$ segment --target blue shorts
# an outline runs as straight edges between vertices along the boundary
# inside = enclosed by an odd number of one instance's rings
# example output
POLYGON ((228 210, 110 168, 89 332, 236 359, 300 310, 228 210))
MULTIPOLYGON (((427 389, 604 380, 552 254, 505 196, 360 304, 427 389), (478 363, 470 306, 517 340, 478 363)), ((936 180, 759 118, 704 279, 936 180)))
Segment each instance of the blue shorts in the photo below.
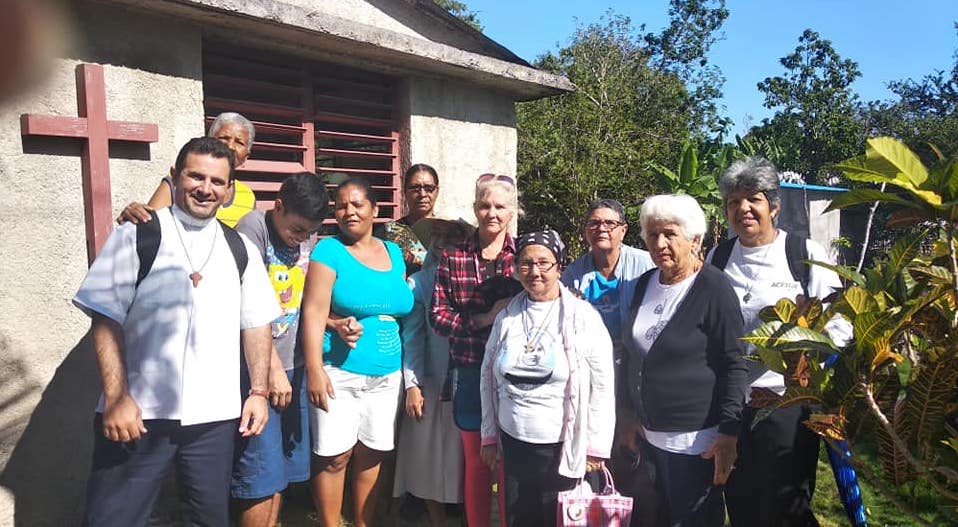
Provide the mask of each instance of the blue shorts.
MULTIPOLYGON (((305 367, 299 367, 286 372, 291 384, 293 396, 290 406, 281 413, 271 406, 269 419, 261 435, 250 438, 239 438, 236 443, 231 484, 231 496, 236 499, 261 499, 283 491, 290 483, 306 481, 310 475, 310 449, 308 409, 305 381, 305 367)), ((244 394, 250 388, 243 386, 244 394)), ((244 384, 249 382, 244 378, 244 384)))

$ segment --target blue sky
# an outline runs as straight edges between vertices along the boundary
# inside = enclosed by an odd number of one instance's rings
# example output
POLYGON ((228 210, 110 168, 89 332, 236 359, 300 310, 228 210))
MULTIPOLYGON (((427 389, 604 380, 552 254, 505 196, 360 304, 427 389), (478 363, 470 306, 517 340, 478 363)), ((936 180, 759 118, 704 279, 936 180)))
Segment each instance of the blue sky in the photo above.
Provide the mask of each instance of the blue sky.
MULTIPOLYGON (((766 77, 780 75, 785 71, 778 60, 795 49, 799 36, 805 28, 811 28, 830 40, 841 56, 858 62, 862 75, 853 86, 863 100, 887 99, 892 95, 884 86, 889 81, 921 77, 937 69, 950 70, 954 63, 953 54, 958 45, 958 37, 952 25, 958 20, 958 0, 726 0, 730 15, 723 27, 725 39, 712 47, 711 60, 721 68, 726 77, 724 103, 734 123, 731 132, 739 133, 773 113, 762 106, 764 98, 755 85, 766 77)), ((530 62, 543 53, 568 44, 578 22, 584 24, 596 22, 609 9, 631 18, 633 25, 645 24, 650 31, 659 31, 667 22, 668 0, 465 0, 469 8, 477 12, 487 35, 530 62)))

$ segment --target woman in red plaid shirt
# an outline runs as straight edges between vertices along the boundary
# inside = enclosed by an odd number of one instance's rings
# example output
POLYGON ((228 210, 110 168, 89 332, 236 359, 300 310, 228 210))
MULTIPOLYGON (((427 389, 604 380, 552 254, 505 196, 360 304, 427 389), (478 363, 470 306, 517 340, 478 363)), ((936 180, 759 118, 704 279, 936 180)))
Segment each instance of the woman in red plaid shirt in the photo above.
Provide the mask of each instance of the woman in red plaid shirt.
MULTIPOLYGON (((462 438, 465 462, 464 487, 464 505, 468 524, 473 526, 490 525, 492 473, 480 458, 480 434, 481 414, 479 390, 479 371, 487 338, 496 316, 507 304, 511 295, 508 287, 501 287, 506 291, 498 292, 488 286, 509 284, 502 279, 512 277, 514 270, 515 244, 507 229, 519 210, 515 180, 508 176, 484 174, 476 182, 474 209, 478 224, 476 234, 443 254, 438 265, 431 312, 432 323, 436 333, 449 339, 452 377, 455 389, 453 397, 454 417, 462 438)), ((499 490, 500 519, 503 518, 503 491, 499 490)))

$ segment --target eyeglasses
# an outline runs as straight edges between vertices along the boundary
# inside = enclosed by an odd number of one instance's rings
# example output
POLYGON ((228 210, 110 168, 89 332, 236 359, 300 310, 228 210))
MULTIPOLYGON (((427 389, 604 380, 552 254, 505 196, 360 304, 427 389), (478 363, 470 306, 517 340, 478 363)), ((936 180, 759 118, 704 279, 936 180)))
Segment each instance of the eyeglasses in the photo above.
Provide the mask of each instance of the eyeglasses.
POLYGON ((543 260, 541 261, 520 261, 517 265, 519 271, 526 273, 531 271, 533 267, 537 268, 540 272, 544 273, 549 271, 559 264, 557 261, 547 261, 543 260))
POLYGON ((417 193, 424 192, 430 194, 436 191, 439 187, 436 185, 412 185, 405 188, 405 191, 414 193, 419 194, 417 193))
POLYGON ((514 179, 512 177, 504 175, 498 175, 490 173, 487 173, 482 175, 477 179, 476 183, 477 187, 480 184, 491 181, 501 181, 511 186, 515 187, 516 184, 514 179))
POLYGON ((591 220, 586 223, 586 227, 590 230, 599 230, 601 227, 610 231, 621 226, 626 225, 626 223, 615 220, 591 220))

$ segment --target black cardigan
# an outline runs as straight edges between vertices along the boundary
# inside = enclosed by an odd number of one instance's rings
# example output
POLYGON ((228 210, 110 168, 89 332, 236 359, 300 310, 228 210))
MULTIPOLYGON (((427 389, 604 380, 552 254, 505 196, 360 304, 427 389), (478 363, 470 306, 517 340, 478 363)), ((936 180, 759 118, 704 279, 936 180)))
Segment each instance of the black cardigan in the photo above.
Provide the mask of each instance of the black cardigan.
POLYGON ((629 330, 626 334, 626 380, 621 386, 626 393, 620 394, 620 400, 630 405, 642 424, 650 430, 669 432, 687 432, 705 429, 717 425, 722 434, 737 435, 747 386, 747 369, 740 340, 744 333, 744 325, 738 300, 725 274, 710 264, 705 264, 671 318, 646 355, 639 351, 631 335, 632 327, 654 269, 643 274, 637 285, 631 307, 629 330))

